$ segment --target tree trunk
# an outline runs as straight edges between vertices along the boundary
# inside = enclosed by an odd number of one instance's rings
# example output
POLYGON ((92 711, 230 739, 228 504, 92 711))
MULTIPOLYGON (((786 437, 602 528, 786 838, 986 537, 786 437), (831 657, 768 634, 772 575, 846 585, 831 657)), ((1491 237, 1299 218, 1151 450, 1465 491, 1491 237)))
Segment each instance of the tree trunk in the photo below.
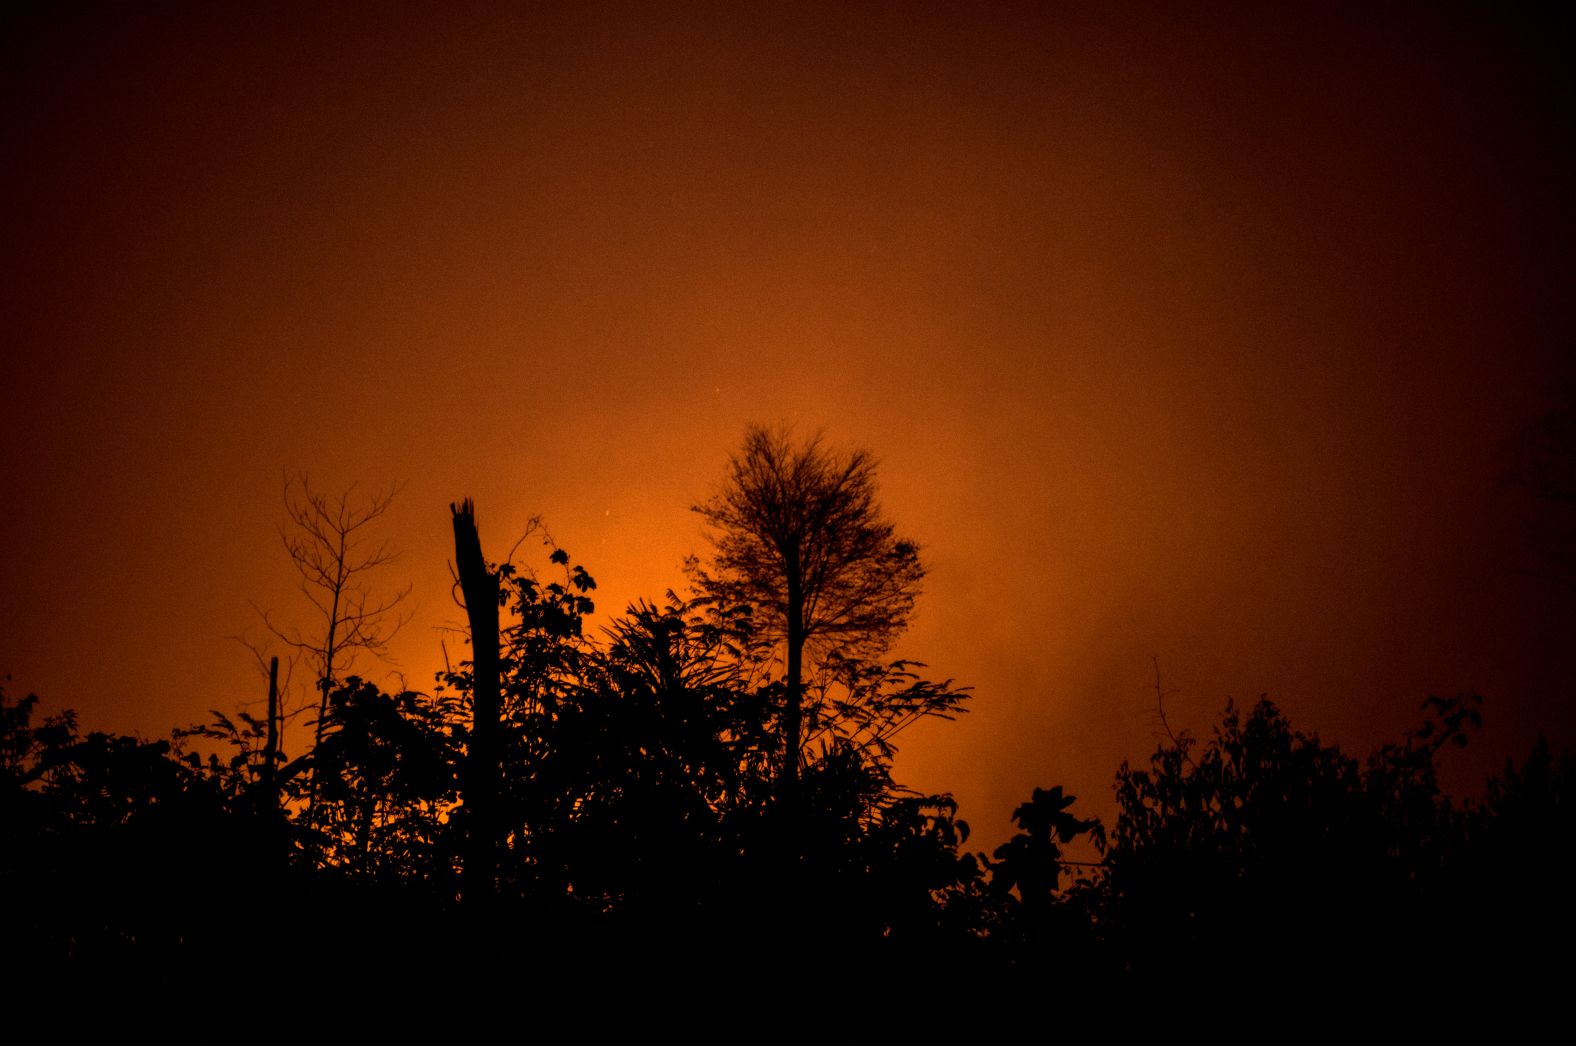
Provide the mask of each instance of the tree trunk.
POLYGON ((784 758, 781 783, 783 801, 791 813, 798 804, 799 780, 799 763, 802 727, 802 661, 805 638, 803 620, 803 595, 797 556, 790 556, 788 565, 787 652, 787 691, 783 716, 784 758))
MULTIPOLYGON (((783 758, 776 814, 776 851, 772 858, 776 894, 774 939, 786 943, 796 940, 804 925, 807 912, 804 877, 801 866, 805 858, 804 814, 801 793, 800 762, 802 740, 803 650, 805 639, 802 582, 797 554, 788 556, 787 656, 786 691, 782 718, 783 758)), ((793 961, 781 955, 785 973, 793 961)))
POLYGON ((501 741, 501 715, 499 653, 499 574, 489 570, 482 553, 472 500, 466 498, 458 508, 451 503, 455 541, 455 563, 471 631, 473 728, 465 769, 463 803, 468 812, 470 827, 463 873, 464 898, 469 905, 484 905, 491 895, 496 871, 499 830, 497 805, 501 741))
POLYGON ((279 714, 278 681, 279 659, 275 656, 270 659, 267 707, 267 722, 263 764, 261 776, 263 811, 271 819, 278 811, 277 769, 279 744, 278 731, 279 714))

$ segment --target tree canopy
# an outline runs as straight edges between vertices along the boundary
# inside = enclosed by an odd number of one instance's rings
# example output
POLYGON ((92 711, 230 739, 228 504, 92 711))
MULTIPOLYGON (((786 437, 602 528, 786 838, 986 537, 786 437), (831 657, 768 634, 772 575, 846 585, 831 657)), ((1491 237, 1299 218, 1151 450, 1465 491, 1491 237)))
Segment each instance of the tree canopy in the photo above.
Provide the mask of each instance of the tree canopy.
MULTIPOLYGON (((811 710, 812 728, 834 722, 866 705, 879 690, 864 686, 874 679, 868 665, 882 656, 909 621, 924 573, 915 543, 898 537, 877 503, 874 459, 863 449, 840 454, 824 447, 819 436, 797 443, 787 430, 750 426, 741 449, 729 461, 726 481, 712 498, 694 508, 708 523, 714 552, 709 565, 694 572, 706 604, 745 607, 753 614, 753 638, 784 647, 782 777, 785 795, 793 796, 799 779, 806 708, 805 659, 808 654, 823 673, 821 698, 811 710), (826 687, 838 682, 852 699, 840 703, 825 700, 826 687)), ((937 693, 941 713, 957 706, 937 693)), ((879 727, 870 732, 872 742, 888 735, 879 727)))
POLYGON ((840 454, 825 448, 819 435, 797 444, 787 430, 753 426, 747 431, 742 449, 729 461, 727 480, 719 492, 695 509, 712 528, 713 570, 702 573, 707 594, 751 606, 759 615, 762 632, 785 641, 795 633, 807 642, 824 640, 846 656, 861 653, 879 655, 907 624, 924 574, 915 543, 898 537, 878 505, 874 458, 864 449, 840 454))
POLYGON ((718 529, 717 557, 693 596, 636 602, 598 633, 588 628, 596 580, 553 541, 519 562, 488 562, 469 502, 452 509, 466 591, 473 657, 438 674, 432 690, 389 693, 357 676, 331 680, 319 735, 293 759, 276 751, 265 722, 239 712, 151 740, 83 731, 69 712, 34 722, 37 698, 0 699, 0 882, 12 907, 11 939, 32 981, 180 990, 277 983, 286 970, 317 996, 365 997, 397 976, 430 988, 459 971, 538 985, 595 974, 606 989, 674 982, 701 968, 711 989, 834 983, 844 999, 875 998, 916 976, 1000 978, 1017 989, 1083 1000, 1170 986, 1205 992, 1222 982, 1270 997, 1343 974, 1428 991, 1487 954, 1496 958, 1479 983, 1542 983, 1557 975, 1524 945, 1531 926, 1562 934, 1574 925, 1561 848, 1573 825, 1576 761, 1541 744, 1473 800, 1455 800, 1439 786, 1439 766, 1480 724, 1476 695, 1428 699, 1418 728, 1360 760, 1297 729, 1270 700, 1226 710, 1208 739, 1169 735, 1145 765, 1122 764, 1114 783, 1119 813, 1109 832, 1058 785, 1037 789, 1012 815, 1018 831, 989 855, 968 850, 970 831, 951 795, 915 793, 893 779, 893 736, 916 717, 960 711, 967 689, 925 679, 914 662, 879 659, 910 611, 922 571, 913 550, 877 512, 868 456, 838 456, 755 429, 707 517, 718 529), (797 702, 779 652, 798 622, 823 644, 797 702), (808 752, 785 818, 783 753, 808 752))

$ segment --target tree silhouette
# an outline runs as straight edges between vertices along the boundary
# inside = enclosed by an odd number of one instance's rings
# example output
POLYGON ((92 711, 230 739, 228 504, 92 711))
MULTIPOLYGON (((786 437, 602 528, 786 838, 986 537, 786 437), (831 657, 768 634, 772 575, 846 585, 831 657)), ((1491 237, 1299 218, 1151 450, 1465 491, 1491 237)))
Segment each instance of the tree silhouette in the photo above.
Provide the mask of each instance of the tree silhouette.
POLYGON ((915 543, 898 538, 876 502, 875 461, 862 449, 843 455, 824 449, 818 437, 796 444, 787 431, 750 426, 742 450, 730 459, 726 483, 711 499, 693 508, 709 523, 714 550, 711 571, 696 569, 697 584, 708 601, 752 608, 757 636, 785 648, 786 669, 782 719, 782 793, 791 806, 798 792, 802 753, 806 654, 825 662, 834 653, 845 666, 884 653, 893 638, 905 628, 924 574, 915 543))
POLYGON ((360 651, 382 656, 405 620, 398 611, 411 592, 409 584, 388 596, 378 596, 369 585, 369 575, 396 560, 397 554, 387 542, 373 542, 365 532, 387 513, 400 487, 358 498, 353 487, 335 496, 314 491, 306 474, 285 477, 284 499, 290 524, 280 531, 281 541, 299 578, 297 587, 313 608, 314 624, 309 628, 282 626, 264 611, 264 622, 277 638, 308 659, 315 672, 318 695, 313 747, 321 741, 329 697, 360 651))
POLYGON ((1048 789, 1035 788, 1029 801, 1019 805, 1011 818, 1020 830, 994 851, 994 861, 980 854, 980 860, 989 876, 988 886, 975 901, 974 926, 989 937, 996 972, 1013 972, 1026 987, 1028 978, 1061 982, 1064 991, 1076 984, 1082 989, 1094 988, 1110 972, 1098 962, 1087 901, 1091 886, 1086 862, 1068 860, 1064 850, 1083 836, 1099 850, 1105 847, 1105 832, 1100 820, 1079 818, 1070 811, 1076 799, 1058 786, 1048 789), (1080 869, 1071 889, 1063 888, 1063 876, 1080 869))
POLYGON ((469 677, 472 719, 465 773, 464 795, 469 837, 464 871, 469 901, 484 903, 492 894, 499 834, 497 804, 500 757, 500 710, 499 615, 501 572, 490 568, 483 556, 473 503, 468 497, 459 505, 450 504, 455 545, 456 583, 461 591, 470 629, 472 656, 469 677))
POLYGON ((1519 946, 1531 939, 1568 942, 1576 931, 1576 895, 1570 888, 1569 844, 1576 827, 1576 756, 1568 750, 1556 754, 1541 736, 1520 766, 1508 761, 1503 773, 1489 782, 1483 802, 1467 811, 1468 861, 1459 880, 1470 884, 1478 901, 1465 935, 1484 953, 1500 956, 1497 979, 1513 992, 1525 993, 1543 988, 1551 999, 1561 999, 1569 978, 1569 963, 1549 962, 1544 950, 1519 946))
POLYGON ((412 691, 385 694, 374 685, 352 676, 332 694, 325 731, 317 752, 319 807, 314 826, 317 859, 359 879, 444 878, 439 850, 450 843, 444 819, 455 803, 457 753, 453 750, 451 728, 456 712, 452 705, 412 691))
POLYGON ((1426 702, 1427 720, 1401 743, 1384 745, 1364 764, 1311 735, 1298 732, 1271 702, 1261 698, 1244 717, 1230 704, 1207 744, 1183 734, 1161 745, 1145 770, 1124 763, 1116 778, 1119 814, 1106 857, 1096 918, 1100 935, 1129 974, 1143 984, 1199 987, 1218 978, 1268 992, 1330 976, 1335 969, 1358 982, 1419 986, 1446 971, 1451 957, 1468 953, 1457 938, 1475 886, 1456 873, 1462 842, 1460 812, 1437 785, 1437 755, 1462 743, 1478 721, 1475 694, 1426 702), (1353 941, 1382 939, 1383 948, 1353 948, 1353 941))
POLYGON ((24 957, 8 975, 13 989, 46 989, 68 982, 73 988, 170 989, 200 980, 253 910, 275 901, 263 888, 261 844, 266 841, 249 786, 246 755, 230 760, 184 752, 178 742, 79 731, 75 715, 69 711, 32 725, 35 696, 11 703, 0 689, 0 890, 8 905, 7 945, 13 955, 24 957), (232 906, 238 896, 248 901, 247 912, 232 906))
POLYGON ((337 681, 357 640, 385 634, 360 575, 388 558, 355 539, 388 503, 308 498, 323 514, 317 566, 328 641, 308 648, 328 686, 314 751, 287 763, 267 722, 240 712, 156 741, 79 731, 70 713, 32 724, 37 699, 0 700, 0 888, 13 903, 12 939, 43 981, 163 987, 215 991, 231 980, 267 985, 287 969, 320 998, 372 998, 392 982, 556 985, 594 976, 597 989, 708 988, 723 1007, 775 988, 783 1002, 846 998, 861 1006, 933 982, 957 991, 982 974, 1017 996, 1076 1008, 1105 993, 1235 985, 1263 1003, 1290 985, 1328 984, 1331 977, 1436 991, 1464 955, 1493 955, 1500 987, 1562 974, 1522 944, 1531 926, 1567 936, 1573 919, 1562 854, 1571 834, 1576 762, 1541 745, 1475 803, 1456 804, 1440 788, 1438 760, 1480 724, 1476 696, 1428 700, 1424 724, 1361 762, 1295 729, 1269 701, 1227 713, 1207 741, 1171 733, 1145 768, 1121 767, 1112 844, 1060 788, 1039 789, 1013 813, 1019 832, 988 856, 961 851, 969 832, 950 796, 917 794, 893 781, 894 736, 919 717, 960 712, 968 691, 921 678, 914 662, 881 660, 912 610, 923 567, 876 506, 872 460, 754 427, 704 515, 717 551, 692 600, 638 601, 596 635, 587 634, 596 582, 544 533, 541 568, 485 561, 471 503, 451 505, 457 577, 472 636, 472 659, 440 674, 434 693, 386 692, 354 675, 337 681), (1105 859, 1066 887, 1070 844, 1087 838, 1105 859))

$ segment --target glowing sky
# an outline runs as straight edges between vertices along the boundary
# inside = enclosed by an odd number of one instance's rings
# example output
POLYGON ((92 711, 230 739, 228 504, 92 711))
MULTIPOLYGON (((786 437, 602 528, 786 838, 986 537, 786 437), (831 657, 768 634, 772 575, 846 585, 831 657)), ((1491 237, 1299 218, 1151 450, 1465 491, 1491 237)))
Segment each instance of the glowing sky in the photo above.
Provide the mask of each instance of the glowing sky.
POLYGON ((263 685, 235 634, 263 637, 250 603, 302 621, 278 535, 282 470, 307 470, 322 490, 406 483, 382 532, 405 552, 386 584, 413 583, 417 612, 398 643, 399 665, 419 688, 441 663, 438 626, 463 620, 449 597, 449 500, 475 496, 486 550, 501 556, 535 514, 598 580, 604 610, 681 584, 680 559, 705 547, 695 515, 749 421, 786 421, 877 454, 888 516, 921 544, 932 571, 905 651, 977 691, 969 717, 910 735, 898 775, 918 787, 954 790, 982 836, 994 838, 1032 786, 1062 783, 1108 815, 1112 771, 1155 744, 1152 656, 1160 657, 1173 725, 1205 729, 1228 697, 1276 696, 1298 725, 1361 751, 1413 723, 1424 696, 1475 687, 1486 695, 1485 763, 1524 749, 1536 728, 1573 740, 1573 601, 1540 577, 1524 536, 1528 498, 1500 483, 1515 436, 1551 405, 1572 357, 1569 32, 1561 25, 1403 6, 1335 21, 1322 5, 1060 9, 1056 4, 685 5, 342 5, 142 5, 11 18, 4 63, 3 489, 7 552, 0 570, 0 672, 93 727, 154 733, 260 697, 263 685))

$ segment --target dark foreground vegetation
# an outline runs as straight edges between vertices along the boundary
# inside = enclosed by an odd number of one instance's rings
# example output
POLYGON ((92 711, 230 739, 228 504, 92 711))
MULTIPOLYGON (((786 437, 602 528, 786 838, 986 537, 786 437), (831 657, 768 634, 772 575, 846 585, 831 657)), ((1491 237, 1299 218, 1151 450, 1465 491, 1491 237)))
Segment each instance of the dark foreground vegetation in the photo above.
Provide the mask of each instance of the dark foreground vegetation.
POLYGON ((158 741, 83 731, 70 713, 35 721, 35 697, 0 704, 0 878, 13 989, 237 992, 301 1004, 428 1011, 479 985, 682 991, 692 1000, 742 999, 750 991, 786 1019, 900 991, 911 1016, 960 992, 998 988, 1022 1005, 1086 1008, 1091 1000, 1154 999, 1175 991, 1292 1002, 1371 993, 1418 1006, 1486 1005, 1506 991, 1536 995, 1568 981, 1572 906, 1567 864, 1576 762, 1541 745, 1466 803, 1441 794, 1438 762, 1478 725, 1478 698, 1429 699, 1415 731, 1359 761, 1296 730, 1269 701, 1227 710, 1209 738, 1171 737, 1144 766, 1117 770, 1115 825, 1081 818, 1062 788, 1036 789, 1015 812, 1016 835, 989 855, 973 851, 950 797, 913 794, 891 778, 894 736, 912 720, 961 712, 968 692, 881 657, 917 592, 918 560, 866 502, 869 465, 762 439, 740 457, 726 492, 765 491, 752 466, 793 496, 752 517, 747 499, 702 507, 732 539, 696 577, 693 597, 633 606, 598 638, 585 631, 595 582, 556 547, 540 573, 483 561, 470 506, 455 507, 457 570, 479 654, 422 691, 386 692, 360 678, 324 676, 321 722, 304 753, 280 751, 277 715, 225 717, 158 741), (841 512, 791 513, 830 489, 841 512), (828 517, 842 530, 834 542, 814 529, 828 517))

